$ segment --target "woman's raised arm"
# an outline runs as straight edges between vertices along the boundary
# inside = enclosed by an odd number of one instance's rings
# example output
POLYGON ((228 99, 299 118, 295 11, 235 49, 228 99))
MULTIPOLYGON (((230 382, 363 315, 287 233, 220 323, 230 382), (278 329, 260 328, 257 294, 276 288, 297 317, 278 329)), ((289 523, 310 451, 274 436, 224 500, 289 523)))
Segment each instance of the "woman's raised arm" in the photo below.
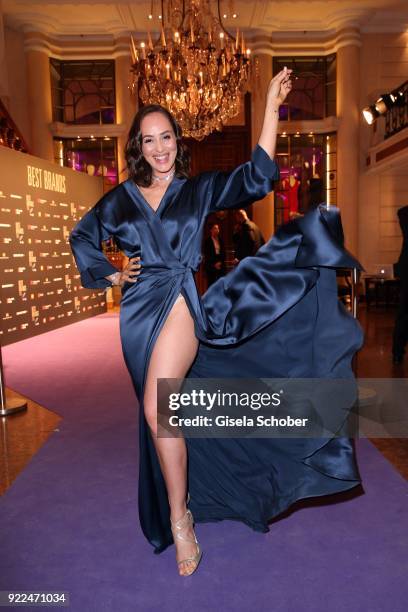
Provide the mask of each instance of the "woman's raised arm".
POLYGON ((273 188, 273 182, 279 179, 279 169, 274 159, 276 144, 279 115, 279 107, 283 102, 291 89, 290 75, 292 71, 285 68, 272 79, 268 88, 266 99, 263 125, 258 143, 252 154, 251 161, 242 164, 230 172, 203 173, 202 178, 209 182, 206 186, 207 208, 208 213, 228 208, 239 208, 247 206, 253 202, 266 196, 273 188))
POLYGON ((279 108, 286 98, 291 89, 292 85, 290 78, 292 70, 285 68, 276 75, 269 83, 266 99, 263 124, 258 143, 272 160, 275 156, 277 135, 279 116, 279 108))

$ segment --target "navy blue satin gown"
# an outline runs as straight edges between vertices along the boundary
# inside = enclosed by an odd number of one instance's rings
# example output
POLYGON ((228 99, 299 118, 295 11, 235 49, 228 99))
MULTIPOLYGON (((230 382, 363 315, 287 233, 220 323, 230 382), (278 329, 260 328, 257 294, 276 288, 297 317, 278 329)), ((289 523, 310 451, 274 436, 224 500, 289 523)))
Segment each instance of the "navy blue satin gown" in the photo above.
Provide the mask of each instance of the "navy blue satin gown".
MULTIPOLYGON (((68 238, 85 288, 105 288, 110 284, 104 277, 117 271, 101 251, 101 241, 114 236, 119 247, 129 257, 141 256, 142 270, 136 283, 126 283, 122 289, 120 330, 123 353, 140 405, 140 428, 139 511, 142 530, 157 554, 173 542, 170 528, 170 514, 165 485, 143 409, 143 395, 148 365, 154 344, 173 303, 181 292, 195 321, 195 332, 200 342, 199 351, 188 376, 216 378, 221 371, 224 377, 297 377, 352 378, 351 358, 362 342, 361 328, 337 299, 335 267, 359 267, 358 262, 342 247, 342 233, 338 210, 321 207, 283 227, 255 256, 243 260, 233 271, 213 284, 200 299, 193 276, 200 263, 203 226, 208 213, 223 209, 245 207, 265 196, 279 177, 279 169, 258 144, 250 160, 230 172, 208 172, 189 179, 174 178, 155 213, 132 180, 127 180, 105 195, 76 225, 68 238)), ((241 520, 257 531, 268 531, 268 521, 298 499, 344 491, 360 483, 351 441, 343 436, 330 439, 188 439, 188 486, 191 498, 190 506, 196 521, 241 520)))

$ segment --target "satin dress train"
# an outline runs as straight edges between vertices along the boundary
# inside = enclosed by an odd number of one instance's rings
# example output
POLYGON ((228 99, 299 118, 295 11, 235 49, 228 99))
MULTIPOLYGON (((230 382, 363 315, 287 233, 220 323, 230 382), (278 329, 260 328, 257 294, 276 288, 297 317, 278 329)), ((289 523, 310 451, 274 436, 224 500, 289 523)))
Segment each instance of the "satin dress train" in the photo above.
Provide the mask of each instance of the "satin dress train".
MULTIPOLYGON (((155 213, 132 180, 127 180, 107 194, 77 223, 69 238, 83 287, 104 288, 110 284, 104 277, 117 271, 101 251, 101 242, 111 236, 128 257, 141 256, 142 270, 136 283, 126 283, 122 289, 120 330, 124 359, 131 376, 140 407, 139 515, 143 532, 158 554, 173 542, 167 494, 153 442, 143 411, 143 396, 148 365, 154 344, 177 297, 182 293, 194 320, 196 337, 200 340, 199 352, 189 374, 195 377, 217 377, 221 370, 226 377, 352 377, 351 358, 362 342, 362 332, 358 324, 337 300, 335 267, 360 267, 357 261, 344 250, 338 210, 320 208, 285 226, 253 257, 243 260, 233 271, 213 284, 201 299, 192 276, 200 264, 203 227, 208 214, 221 209, 245 207, 265 196, 279 177, 279 169, 258 144, 250 160, 230 172, 206 172, 190 179, 173 179, 155 213)), ((190 506, 196 521, 231 519, 241 520, 256 530, 268 531, 267 523, 297 499, 342 491, 360 483, 350 439, 334 437, 330 440, 188 439, 190 506)))

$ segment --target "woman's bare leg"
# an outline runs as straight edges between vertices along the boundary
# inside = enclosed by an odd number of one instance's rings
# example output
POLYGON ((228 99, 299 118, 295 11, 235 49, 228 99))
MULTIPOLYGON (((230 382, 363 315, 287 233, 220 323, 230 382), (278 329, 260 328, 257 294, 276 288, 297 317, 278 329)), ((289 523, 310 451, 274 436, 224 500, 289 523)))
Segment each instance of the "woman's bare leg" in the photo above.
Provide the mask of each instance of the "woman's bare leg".
MULTIPOLYGON (((186 512, 187 478, 187 452, 184 438, 171 438, 157 437, 157 378, 183 378, 194 360, 198 347, 198 341, 194 332, 194 323, 184 298, 179 296, 172 308, 162 328, 154 346, 148 368, 144 396, 144 406, 145 416, 150 429, 167 489, 172 521, 176 521, 183 517, 186 512)), ((194 544, 175 539, 177 561, 196 555, 197 548, 194 544)), ((189 574, 195 568, 194 563, 190 561, 179 565, 179 570, 181 575, 189 574)), ((187 537, 193 539, 193 531, 189 526, 183 533, 187 537)))

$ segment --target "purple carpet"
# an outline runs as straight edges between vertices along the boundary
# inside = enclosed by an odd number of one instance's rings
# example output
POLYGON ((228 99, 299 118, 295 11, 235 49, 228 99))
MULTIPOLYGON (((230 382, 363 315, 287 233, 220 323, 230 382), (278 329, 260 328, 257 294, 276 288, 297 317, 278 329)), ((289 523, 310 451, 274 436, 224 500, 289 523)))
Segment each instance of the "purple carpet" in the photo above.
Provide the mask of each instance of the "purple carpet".
POLYGON ((364 494, 336 496, 336 503, 301 504, 301 508, 274 521, 268 534, 256 533, 238 522, 199 524, 196 531, 204 550, 203 561, 194 577, 178 578, 173 546, 157 557, 140 531, 137 508, 137 403, 121 352, 118 315, 104 314, 3 348, 7 385, 64 417, 59 426, 0 501, 0 590, 69 591, 72 612, 130 612, 162 609, 169 612, 225 610, 229 611, 308 612, 401 612, 407 609, 408 587, 407 544, 408 536, 407 483, 368 440, 357 442, 359 465, 364 484, 364 494))

